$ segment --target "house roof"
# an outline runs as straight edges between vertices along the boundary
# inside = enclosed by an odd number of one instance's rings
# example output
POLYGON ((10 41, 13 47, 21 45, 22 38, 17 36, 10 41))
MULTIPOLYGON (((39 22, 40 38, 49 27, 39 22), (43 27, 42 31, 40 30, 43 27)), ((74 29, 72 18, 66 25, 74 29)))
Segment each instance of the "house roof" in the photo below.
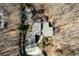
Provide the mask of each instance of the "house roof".
MULTIPOLYGON (((43 22, 43 27, 42 32, 45 37, 48 37, 53 35, 53 28, 51 26, 50 28, 48 22, 43 22)), ((41 23, 36 22, 35 24, 34 22, 33 29, 33 30, 36 34, 37 35, 41 35, 41 23)))
POLYGON ((42 31, 44 36, 47 37, 51 37, 53 34, 53 28, 51 26, 50 28, 48 22, 45 22, 43 26, 44 26, 43 30, 42 31))
POLYGON ((41 35, 41 23, 36 22, 36 23, 33 24, 33 30, 36 34, 37 35, 41 35))

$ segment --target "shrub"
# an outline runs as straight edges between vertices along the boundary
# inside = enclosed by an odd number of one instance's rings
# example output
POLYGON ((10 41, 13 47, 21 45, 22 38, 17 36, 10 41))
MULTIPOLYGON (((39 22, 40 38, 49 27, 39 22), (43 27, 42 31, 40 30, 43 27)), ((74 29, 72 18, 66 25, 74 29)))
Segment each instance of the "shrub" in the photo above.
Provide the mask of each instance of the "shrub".
POLYGON ((24 32, 25 30, 26 32, 29 27, 29 25, 20 25, 16 28, 19 30, 24 32))

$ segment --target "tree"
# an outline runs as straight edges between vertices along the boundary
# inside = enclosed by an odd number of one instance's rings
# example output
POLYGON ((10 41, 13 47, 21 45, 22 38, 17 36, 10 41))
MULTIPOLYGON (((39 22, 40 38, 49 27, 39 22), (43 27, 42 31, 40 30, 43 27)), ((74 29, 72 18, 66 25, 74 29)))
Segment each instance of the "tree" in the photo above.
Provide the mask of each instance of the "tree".
POLYGON ((27 18, 25 12, 24 14, 26 5, 25 4, 21 4, 20 8, 21 6, 21 14, 20 12, 21 16, 21 26, 20 24, 17 28, 19 31, 20 35, 19 44, 20 50, 20 54, 23 56, 27 55, 25 49, 25 35, 26 37, 25 33, 26 34, 29 27, 28 23, 27 25, 24 25, 24 23, 27 18))
POLYGON ((27 20, 27 16, 25 12, 25 9, 26 7, 31 8, 33 6, 31 4, 25 3, 21 3, 21 7, 20 5, 21 10, 20 15, 21 13, 21 25, 20 25, 16 28, 19 30, 20 34, 19 46, 20 48, 20 53, 22 56, 26 56, 27 55, 25 50, 25 46, 26 40, 25 42, 25 37, 27 33, 28 27, 29 29, 29 24, 25 25, 24 24, 25 20, 27 20))
POLYGON ((25 49, 25 34, 26 34, 29 27, 29 25, 20 25, 16 28, 20 31, 20 39, 19 43, 20 47, 20 54, 24 56, 27 55, 25 49))

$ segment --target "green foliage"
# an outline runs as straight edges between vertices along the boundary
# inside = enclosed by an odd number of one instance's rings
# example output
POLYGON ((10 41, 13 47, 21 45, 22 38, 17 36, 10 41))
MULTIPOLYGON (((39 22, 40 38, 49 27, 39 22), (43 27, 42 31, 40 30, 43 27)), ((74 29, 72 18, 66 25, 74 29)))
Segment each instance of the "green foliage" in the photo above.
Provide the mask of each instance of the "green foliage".
POLYGON ((23 32, 28 30, 29 26, 30 25, 19 25, 17 28, 18 30, 23 31, 23 32))
POLYGON ((44 37, 41 42, 40 45, 41 48, 45 48, 46 46, 47 41, 48 43, 48 38, 44 37))
POLYGON ((30 8, 34 6, 30 3, 26 3, 25 5, 30 8))
POLYGON ((21 15, 21 19, 24 20, 28 19, 27 18, 26 14, 23 12, 21 15))
POLYGON ((43 37, 43 39, 42 39, 40 44, 39 45, 40 48, 42 49, 49 46, 50 47, 52 47, 53 46, 52 41, 53 41, 51 37, 51 39, 48 37, 43 37))
POLYGON ((32 6, 32 4, 28 3, 21 3, 21 7, 20 5, 21 11, 21 18, 22 20, 26 20, 27 18, 27 16, 25 10, 26 7, 31 8, 32 6))
POLYGON ((31 8, 33 5, 30 3, 21 3, 21 6, 19 7, 24 8, 26 7, 31 8))

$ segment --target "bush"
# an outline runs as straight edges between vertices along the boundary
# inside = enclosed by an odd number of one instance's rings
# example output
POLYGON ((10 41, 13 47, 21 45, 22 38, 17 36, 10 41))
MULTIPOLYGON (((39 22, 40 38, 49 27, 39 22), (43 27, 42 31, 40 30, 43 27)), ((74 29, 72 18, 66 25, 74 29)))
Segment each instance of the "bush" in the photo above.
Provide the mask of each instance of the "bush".
POLYGON ((25 30, 26 32, 29 27, 29 25, 20 25, 16 28, 19 30, 23 31, 24 32, 25 30))
POLYGON ((44 37, 39 45, 41 48, 44 48, 48 46, 51 46, 52 41, 48 40, 48 38, 46 37, 44 37))
POLYGON ((33 5, 30 3, 21 3, 21 6, 19 7, 23 8, 27 7, 31 8, 33 5))

